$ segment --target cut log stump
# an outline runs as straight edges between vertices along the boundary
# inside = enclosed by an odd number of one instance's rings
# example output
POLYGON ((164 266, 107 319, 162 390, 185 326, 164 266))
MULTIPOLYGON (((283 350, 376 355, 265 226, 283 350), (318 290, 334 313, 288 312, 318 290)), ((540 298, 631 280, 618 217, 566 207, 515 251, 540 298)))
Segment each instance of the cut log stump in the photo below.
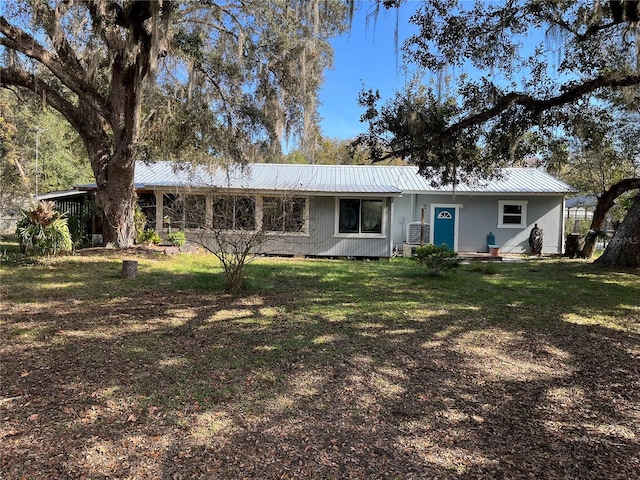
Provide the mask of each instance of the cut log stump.
POLYGON ((137 275, 138 262, 133 260, 123 260, 122 267, 122 278, 131 279, 135 279, 137 275))

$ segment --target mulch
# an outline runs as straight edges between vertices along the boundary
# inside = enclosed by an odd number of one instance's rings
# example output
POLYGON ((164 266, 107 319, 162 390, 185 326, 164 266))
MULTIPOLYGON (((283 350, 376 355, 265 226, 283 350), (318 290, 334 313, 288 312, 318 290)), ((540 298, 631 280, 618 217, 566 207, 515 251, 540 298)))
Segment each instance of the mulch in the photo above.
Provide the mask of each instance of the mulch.
POLYGON ((550 332, 504 330, 472 317, 438 336, 420 319, 400 329, 391 325, 290 317, 295 300, 285 295, 238 298, 210 294, 148 292, 148 296, 99 302, 90 298, 3 305, 6 330, 29 337, 2 345, 0 399, 0 478, 5 479, 544 479, 636 479, 640 471, 640 340, 637 335, 598 327, 550 332))

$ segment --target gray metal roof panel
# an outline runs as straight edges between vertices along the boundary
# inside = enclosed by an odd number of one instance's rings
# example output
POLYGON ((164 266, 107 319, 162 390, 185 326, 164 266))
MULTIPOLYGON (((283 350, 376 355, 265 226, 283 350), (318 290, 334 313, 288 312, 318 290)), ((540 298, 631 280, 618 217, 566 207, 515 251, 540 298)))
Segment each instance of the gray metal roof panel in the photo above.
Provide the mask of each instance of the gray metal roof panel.
MULTIPOLYGON (((249 189, 255 191, 293 191, 324 193, 342 193, 392 194, 409 193, 452 192, 451 186, 431 187, 430 180, 417 174, 418 170, 416 166, 379 166, 375 165, 361 166, 334 165, 282 164, 250 164, 243 167, 235 165, 228 168, 196 166, 166 162, 146 163, 138 162, 136 166, 135 182, 150 187, 204 187, 227 188, 236 190, 249 189)), ((508 168, 503 170, 503 178, 481 182, 472 185, 462 184, 456 185, 456 193, 550 193, 561 194, 573 192, 572 187, 543 171, 532 168, 508 168)))
POLYGON ((40 194, 36 198, 36 200, 41 201, 45 201, 53 199, 67 198, 72 197, 78 196, 82 196, 86 195, 86 192, 81 190, 66 190, 64 191, 56 191, 40 194))

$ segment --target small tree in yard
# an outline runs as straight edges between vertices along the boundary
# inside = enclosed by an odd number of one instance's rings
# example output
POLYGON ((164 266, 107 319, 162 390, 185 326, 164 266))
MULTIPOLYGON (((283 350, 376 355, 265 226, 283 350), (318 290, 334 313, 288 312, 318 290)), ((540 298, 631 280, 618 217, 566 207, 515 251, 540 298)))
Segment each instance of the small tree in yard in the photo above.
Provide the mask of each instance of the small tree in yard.
POLYGON ((220 262, 224 275, 226 290, 230 293, 237 293, 243 288, 245 279, 245 267, 260 254, 265 243, 274 238, 270 235, 275 232, 298 232, 306 228, 304 200, 289 194, 266 198, 243 195, 236 191, 218 189, 213 196, 198 195, 191 192, 179 195, 165 195, 165 206, 163 210, 166 222, 173 226, 188 230, 190 239, 214 255, 220 262))
POLYGON ((416 248, 417 261, 421 265, 425 266, 430 274, 436 276, 457 269, 460 265, 460 259, 457 253, 449 249, 445 244, 438 246, 432 244, 428 244, 416 248))

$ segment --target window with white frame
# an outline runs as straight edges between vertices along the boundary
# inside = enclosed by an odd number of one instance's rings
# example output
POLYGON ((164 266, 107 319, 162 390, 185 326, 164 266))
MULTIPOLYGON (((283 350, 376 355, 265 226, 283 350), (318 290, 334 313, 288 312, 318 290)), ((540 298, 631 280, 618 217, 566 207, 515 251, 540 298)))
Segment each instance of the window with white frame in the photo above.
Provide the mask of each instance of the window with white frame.
POLYGON ((359 199, 345 198, 339 199, 337 211, 337 230, 338 234, 369 234, 378 235, 382 234, 383 216, 383 199, 359 199))
POLYGON ((523 228, 527 226, 527 201, 509 200, 499 200, 498 225, 499 228, 523 228))

